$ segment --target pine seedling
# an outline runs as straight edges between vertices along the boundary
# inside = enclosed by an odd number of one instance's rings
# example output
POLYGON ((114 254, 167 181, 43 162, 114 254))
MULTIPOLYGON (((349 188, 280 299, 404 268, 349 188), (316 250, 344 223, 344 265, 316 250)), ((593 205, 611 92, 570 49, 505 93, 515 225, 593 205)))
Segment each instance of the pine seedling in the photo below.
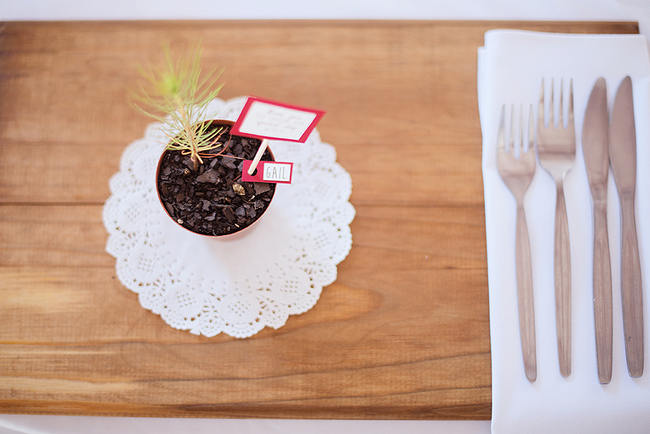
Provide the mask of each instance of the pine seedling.
POLYGON ((180 151, 184 155, 189 155, 195 171, 203 162, 202 155, 221 146, 218 141, 225 127, 211 128, 209 122, 203 122, 208 105, 218 94, 224 84, 216 84, 222 71, 213 70, 203 76, 201 72, 201 49, 198 45, 186 54, 174 59, 168 47, 164 47, 164 61, 158 66, 149 65, 140 69, 141 80, 136 91, 132 96, 133 104, 138 110, 162 123, 162 129, 168 140, 167 149, 180 151))

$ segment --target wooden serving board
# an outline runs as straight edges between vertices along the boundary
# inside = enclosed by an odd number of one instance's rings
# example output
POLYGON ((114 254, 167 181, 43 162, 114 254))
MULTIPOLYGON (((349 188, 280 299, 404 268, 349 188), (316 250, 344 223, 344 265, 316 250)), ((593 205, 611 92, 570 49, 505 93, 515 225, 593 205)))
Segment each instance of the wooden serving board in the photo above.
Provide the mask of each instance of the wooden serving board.
POLYGON ((7 23, 0 29, 0 412, 151 416, 329 418, 489 419, 491 394, 488 300, 481 163, 481 144, 476 95, 476 57, 486 29, 509 28, 582 33, 637 33, 637 23, 467 22, 248 21, 244 22, 123 22, 7 23), (140 307, 136 295, 121 286, 115 276, 114 259, 104 252, 106 234, 101 221, 102 204, 109 195, 108 179, 116 170, 124 146, 142 136, 148 120, 129 107, 126 97, 135 80, 137 64, 159 53, 162 41, 180 42, 203 40, 206 66, 226 66, 224 98, 252 94, 327 110, 319 129, 324 140, 336 146, 340 163, 351 173, 354 187, 351 199, 358 213, 352 225, 354 244, 350 255, 339 267, 338 281, 325 289, 313 310, 289 319, 286 326, 241 341, 223 335, 207 339, 170 328, 158 316, 140 307))

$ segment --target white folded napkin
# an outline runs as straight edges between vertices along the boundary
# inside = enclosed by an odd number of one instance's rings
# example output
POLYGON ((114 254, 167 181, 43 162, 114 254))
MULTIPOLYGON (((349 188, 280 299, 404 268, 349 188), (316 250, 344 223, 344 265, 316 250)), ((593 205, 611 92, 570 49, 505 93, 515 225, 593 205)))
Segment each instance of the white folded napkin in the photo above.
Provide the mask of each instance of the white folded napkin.
POLYGON ((645 76, 650 74, 647 43, 642 35, 564 35, 502 30, 486 32, 484 46, 479 51, 478 91, 480 116, 483 136, 483 166, 487 243, 492 363, 492 429, 494 433, 650 433, 650 298, 648 291, 650 278, 650 82, 645 76), (501 104, 533 105, 536 113, 542 77, 555 79, 556 87, 561 78, 574 80, 575 120, 577 151, 574 169, 566 178, 565 187, 571 247, 572 275, 572 375, 566 379, 560 376, 556 340, 553 260, 555 201, 555 187, 551 177, 538 166, 525 200, 532 255, 537 347, 537 381, 531 385, 525 377, 519 335, 515 267, 515 201, 498 174, 496 163, 496 142, 501 104), (613 375, 610 385, 598 384, 592 295, 593 219, 591 197, 583 158, 581 141, 584 113, 591 88, 599 75, 606 78, 610 111, 617 86, 626 74, 633 77, 637 134, 637 224, 644 291, 645 339, 645 373, 640 379, 629 378, 625 358, 620 293, 620 207, 613 177, 610 171, 608 198, 608 225, 612 269, 613 311, 613 375))

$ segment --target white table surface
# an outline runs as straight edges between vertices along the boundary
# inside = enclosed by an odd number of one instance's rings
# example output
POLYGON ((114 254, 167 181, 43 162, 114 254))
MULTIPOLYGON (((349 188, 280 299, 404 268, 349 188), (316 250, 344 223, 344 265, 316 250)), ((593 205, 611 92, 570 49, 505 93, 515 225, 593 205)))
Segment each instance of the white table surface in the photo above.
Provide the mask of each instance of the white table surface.
MULTIPOLYGON (((108 1, 90 0, 0 0, 0 21, 25 20, 127 20, 150 19, 464 19, 487 20, 491 19, 532 20, 580 20, 639 21, 641 33, 648 36, 650 32, 650 0, 536 0, 523 2, 515 0, 457 0, 453 2, 441 0, 332 0, 325 1, 283 0, 268 1, 264 0, 233 1, 213 0, 112 0, 108 1)), ((237 419, 123 418, 68 416, 0 415, 0 434, 72 434, 145 433, 174 434, 189 432, 196 434, 218 433, 222 434, 275 433, 290 434, 308 432, 312 434, 335 433, 339 434, 356 433, 391 434, 398 432, 406 433, 485 434, 490 432, 490 421, 356 421, 237 419)))

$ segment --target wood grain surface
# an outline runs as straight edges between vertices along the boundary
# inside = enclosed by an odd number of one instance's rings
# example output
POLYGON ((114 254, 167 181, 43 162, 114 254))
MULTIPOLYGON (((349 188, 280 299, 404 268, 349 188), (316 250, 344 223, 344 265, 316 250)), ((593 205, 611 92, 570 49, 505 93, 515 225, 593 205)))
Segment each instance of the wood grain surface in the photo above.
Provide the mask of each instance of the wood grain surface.
POLYGON ((581 33, 637 33, 636 23, 464 22, 246 21, 242 22, 124 22, 6 23, 0 29, 0 412, 152 416, 338 418, 489 419, 491 394, 489 329, 481 164, 481 141, 476 98, 476 50, 488 28, 512 28, 581 33), (354 244, 350 255, 339 267, 338 281, 324 290, 320 301, 310 312, 290 318, 285 326, 242 341, 221 335, 210 339, 171 329, 159 317, 140 307, 136 295, 122 287, 115 278, 114 261, 104 250, 106 235, 101 222, 101 206, 109 194, 108 179, 116 170, 125 145, 142 136, 148 120, 133 111, 126 102, 139 63, 158 54, 163 40, 175 46, 202 39, 206 66, 226 66, 224 98, 252 94, 327 110, 319 129, 324 140, 336 146, 340 163, 351 173, 354 187, 351 200, 358 211, 352 226, 354 244))

